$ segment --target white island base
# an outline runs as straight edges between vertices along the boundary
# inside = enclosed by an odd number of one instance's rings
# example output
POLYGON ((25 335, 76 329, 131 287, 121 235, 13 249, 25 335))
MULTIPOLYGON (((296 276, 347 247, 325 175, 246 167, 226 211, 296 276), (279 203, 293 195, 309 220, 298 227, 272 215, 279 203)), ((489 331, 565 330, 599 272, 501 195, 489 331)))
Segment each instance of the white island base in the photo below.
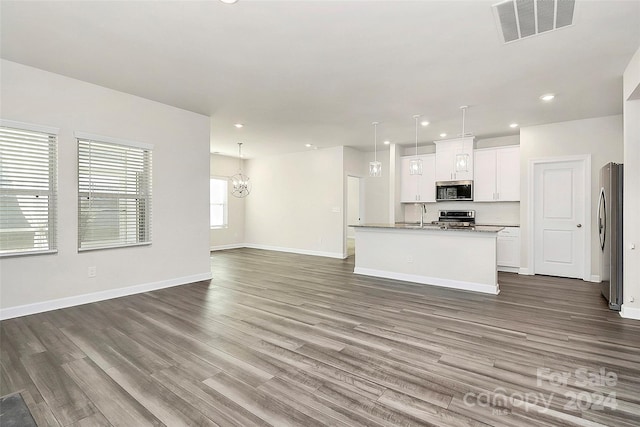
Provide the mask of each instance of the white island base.
POLYGON ((496 227, 485 227, 481 229, 461 230, 430 228, 408 228, 391 225, 355 225, 356 248, 354 273, 358 274, 478 292, 496 295, 500 292, 497 280, 497 232, 502 228, 496 227))

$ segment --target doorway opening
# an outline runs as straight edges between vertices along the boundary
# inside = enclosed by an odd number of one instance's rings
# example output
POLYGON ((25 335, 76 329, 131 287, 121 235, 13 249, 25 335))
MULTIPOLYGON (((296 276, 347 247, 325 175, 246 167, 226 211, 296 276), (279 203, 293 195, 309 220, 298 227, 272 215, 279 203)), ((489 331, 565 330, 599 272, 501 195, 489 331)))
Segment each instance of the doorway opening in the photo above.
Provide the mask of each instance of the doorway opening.
POLYGON ((362 224, 364 215, 363 202, 364 192, 362 186, 362 178, 354 176, 347 176, 346 219, 345 248, 345 254, 347 258, 355 256, 355 228, 348 225, 362 224))

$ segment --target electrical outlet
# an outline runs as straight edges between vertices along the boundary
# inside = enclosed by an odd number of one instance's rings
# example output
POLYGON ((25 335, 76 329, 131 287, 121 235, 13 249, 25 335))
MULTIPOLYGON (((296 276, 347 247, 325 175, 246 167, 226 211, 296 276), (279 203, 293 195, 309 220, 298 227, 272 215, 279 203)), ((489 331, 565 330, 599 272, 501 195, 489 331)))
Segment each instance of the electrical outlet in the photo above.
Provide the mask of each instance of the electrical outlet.
POLYGON ((88 267, 88 276, 89 278, 93 278, 96 277, 97 273, 97 268, 94 266, 90 267, 88 267))
POLYGON ((409 263, 413 263, 413 258, 412 256, 408 256, 407 258, 407 262, 409 263))

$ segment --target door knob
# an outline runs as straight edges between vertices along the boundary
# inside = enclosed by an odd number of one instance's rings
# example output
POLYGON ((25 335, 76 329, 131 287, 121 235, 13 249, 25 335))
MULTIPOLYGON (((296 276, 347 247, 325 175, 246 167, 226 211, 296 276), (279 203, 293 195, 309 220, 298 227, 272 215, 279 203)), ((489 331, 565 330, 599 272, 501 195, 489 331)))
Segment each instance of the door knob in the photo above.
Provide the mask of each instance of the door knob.
POLYGON ((577 228, 581 228, 582 226, 582 224, 577 224, 577 228))

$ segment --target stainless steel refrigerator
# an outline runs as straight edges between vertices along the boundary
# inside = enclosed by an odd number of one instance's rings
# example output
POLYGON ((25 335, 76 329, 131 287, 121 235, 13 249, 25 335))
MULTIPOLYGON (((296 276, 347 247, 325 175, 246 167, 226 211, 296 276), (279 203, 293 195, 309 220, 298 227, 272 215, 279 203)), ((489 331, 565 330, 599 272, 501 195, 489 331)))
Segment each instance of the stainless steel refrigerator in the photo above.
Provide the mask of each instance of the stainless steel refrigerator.
POLYGON ((608 302, 610 309, 619 311, 622 303, 623 263, 623 164, 608 163, 600 170, 600 192, 598 206, 597 229, 598 229, 601 252, 601 292, 608 302))

